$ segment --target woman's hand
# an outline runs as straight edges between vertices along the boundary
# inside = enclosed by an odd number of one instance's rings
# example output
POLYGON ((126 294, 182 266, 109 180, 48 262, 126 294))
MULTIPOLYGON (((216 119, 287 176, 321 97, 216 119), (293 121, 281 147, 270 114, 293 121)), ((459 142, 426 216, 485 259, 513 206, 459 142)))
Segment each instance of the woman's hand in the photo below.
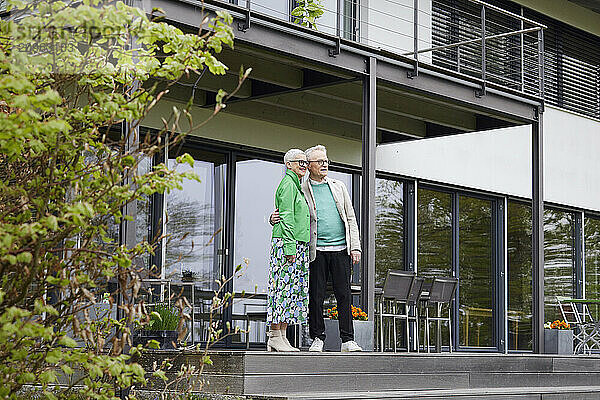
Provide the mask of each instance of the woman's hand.
POLYGON ((278 209, 274 209, 276 210, 271 214, 269 219, 269 223, 273 226, 281 221, 281 219, 279 215, 279 211, 278 209))
POLYGON ((351 253, 351 259, 353 264, 357 264, 360 262, 361 256, 361 252, 356 250, 352 250, 351 253))
POLYGON ((285 256, 288 263, 292 264, 294 263, 296 259, 296 255, 287 255, 285 256))

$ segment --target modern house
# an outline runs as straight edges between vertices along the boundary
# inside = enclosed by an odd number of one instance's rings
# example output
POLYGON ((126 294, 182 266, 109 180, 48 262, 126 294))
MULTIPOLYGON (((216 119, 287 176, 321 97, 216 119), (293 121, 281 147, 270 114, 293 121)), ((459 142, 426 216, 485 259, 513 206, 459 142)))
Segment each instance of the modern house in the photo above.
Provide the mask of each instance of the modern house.
POLYGON ((306 148, 320 143, 328 148, 332 176, 346 183, 359 216, 364 260, 353 272, 354 303, 373 317, 376 291, 389 269, 412 270, 423 276, 456 276, 460 281, 454 304, 453 347, 459 351, 544 352, 543 322, 557 319, 556 296, 600 298, 600 27, 600 9, 593 1, 541 0, 321 0, 324 12, 313 27, 299 26, 291 15, 293 0, 209 0, 201 1, 155 0, 151 6, 163 8, 169 21, 191 29, 199 27, 202 13, 226 8, 235 19, 236 47, 219 57, 233 72, 218 80, 207 74, 178 85, 161 107, 141 123, 144 130, 160 129, 162 116, 194 94, 194 121, 211 114, 218 88, 234 89, 240 66, 253 68, 250 76, 224 111, 178 148, 168 149, 167 162, 185 151, 193 155, 202 183, 186 182, 182 190, 139 205, 133 232, 140 237, 162 230, 174 234, 148 262, 161 267, 161 278, 177 284, 185 275, 194 277, 195 341, 203 340, 202 307, 220 276, 232 277, 227 290, 256 294, 241 300, 221 315, 222 320, 243 328, 250 324, 250 333, 230 337, 223 345, 229 348, 264 347, 265 322, 257 317, 264 311, 271 227, 266 220, 273 209, 273 193, 284 171, 282 156, 290 148, 306 148), (233 274, 238 264, 243 264, 242 274, 233 274), (183 241, 176 238, 183 232, 191 233, 183 241))

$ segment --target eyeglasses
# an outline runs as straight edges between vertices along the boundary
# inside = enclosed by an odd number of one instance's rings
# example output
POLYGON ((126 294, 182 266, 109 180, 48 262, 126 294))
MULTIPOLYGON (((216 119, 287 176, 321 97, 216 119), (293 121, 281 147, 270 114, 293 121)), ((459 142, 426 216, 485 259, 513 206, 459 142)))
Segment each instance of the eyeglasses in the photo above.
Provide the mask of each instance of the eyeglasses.
POLYGON ((291 160, 288 162, 296 162, 298 163, 300 167, 307 167, 309 162, 305 160, 291 160))
POLYGON ((312 160, 307 162, 310 163, 316 163, 320 166, 329 165, 331 164, 331 161, 327 159, 323 159, 319 160, 312 160))

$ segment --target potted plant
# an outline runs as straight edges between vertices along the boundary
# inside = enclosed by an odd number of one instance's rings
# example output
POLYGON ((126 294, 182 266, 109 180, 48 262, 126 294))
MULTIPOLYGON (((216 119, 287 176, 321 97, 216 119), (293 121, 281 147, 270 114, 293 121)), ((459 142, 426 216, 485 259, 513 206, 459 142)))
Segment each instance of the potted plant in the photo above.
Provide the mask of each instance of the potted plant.
POLYGON ((180 321, 180 316, 179 309, 166 303, 156 303, 150 316, 150 320, 148 324, 142 326, 134 332, 133 343, 135 345, 141 344, 145 346, 152 340, 158 342, 159 349, 175 349, 178 335, 177 329, 180 321))
POLYGON ((564 321, 556 320, 557 321, 544 323, 544 331, 545 353, 552 354, 558 354, 569 355, 573 354, 573 332, 570 327, 569 324, 564 321))
MULTIPOLYGON (((374 321, 368 321, 368 315, 358 307, 351 306, 352 313, 355 342, 366 351, 373 351, 374 321)), ((341 340, 339 336, 339 327, 337 305, 332 308, 327 310, 328 319, 325 319, 325 330, 326 338, 324 344, 324 350, 329 351, 340 351, 341 345, 341 340)))
POLYGON ((196 280, 197 274, 195 271, 189 270, 183 270, 182 273, 182 281, 185 282, 192 282, 196 280))

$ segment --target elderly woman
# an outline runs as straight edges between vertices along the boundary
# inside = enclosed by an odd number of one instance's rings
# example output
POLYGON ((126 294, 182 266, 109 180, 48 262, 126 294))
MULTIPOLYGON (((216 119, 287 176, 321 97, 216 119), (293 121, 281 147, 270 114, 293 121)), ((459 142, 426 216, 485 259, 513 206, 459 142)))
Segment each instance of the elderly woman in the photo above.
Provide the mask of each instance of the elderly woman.
POLYGON ((267 351, 300 351, 290 345, 286 337, 287 325, 303 323, 307 320, 308 300, 308 249, 310 220, 308 206, 301 190, 301 180, 306 173, 308 164, 307 159, 303 151, 298 149, 291 149, 284 155, 284 160, 287 170, 275 193, 275 206, 279 210, 280 220, 273 228, 270 258, 269 285, 267 308, 267 321, 270 325, 269 338, 267 344, 267 351))

